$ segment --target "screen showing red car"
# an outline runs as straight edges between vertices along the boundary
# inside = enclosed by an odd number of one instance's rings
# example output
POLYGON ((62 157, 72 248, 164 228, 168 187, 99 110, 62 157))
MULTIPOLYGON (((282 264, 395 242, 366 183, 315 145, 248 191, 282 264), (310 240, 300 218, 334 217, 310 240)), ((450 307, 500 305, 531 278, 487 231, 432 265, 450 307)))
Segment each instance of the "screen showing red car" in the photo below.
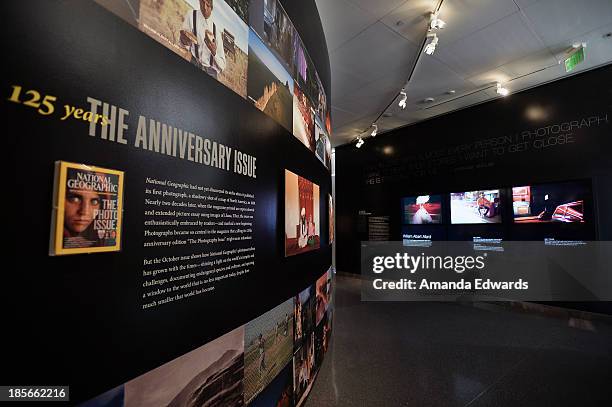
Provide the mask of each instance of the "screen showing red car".
POLYGON ((552 223, 556 222, 565 223, 585 223, 585 201, 589 196, 588 188, 584 182, 564 182, 562 183, 556 183, 514 187, 512 190, 514 222, 519 223, 552 223))

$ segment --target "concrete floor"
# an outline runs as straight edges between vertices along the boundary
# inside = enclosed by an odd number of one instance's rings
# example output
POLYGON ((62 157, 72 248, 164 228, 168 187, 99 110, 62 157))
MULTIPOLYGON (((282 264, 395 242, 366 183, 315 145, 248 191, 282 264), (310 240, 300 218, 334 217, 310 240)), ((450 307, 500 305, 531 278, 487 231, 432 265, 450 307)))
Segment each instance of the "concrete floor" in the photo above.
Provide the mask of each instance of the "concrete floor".
POLYGON ((477 307, 452 303, 420 303, 416 302, 388 303, 360 302, 360 279, 337 276, 334 330, 330 347, 305 406, 545 406, 612 406, 612 326, 598 321, 578 328, 570 327, 568 320, 518 312, 500 307, 477 307))

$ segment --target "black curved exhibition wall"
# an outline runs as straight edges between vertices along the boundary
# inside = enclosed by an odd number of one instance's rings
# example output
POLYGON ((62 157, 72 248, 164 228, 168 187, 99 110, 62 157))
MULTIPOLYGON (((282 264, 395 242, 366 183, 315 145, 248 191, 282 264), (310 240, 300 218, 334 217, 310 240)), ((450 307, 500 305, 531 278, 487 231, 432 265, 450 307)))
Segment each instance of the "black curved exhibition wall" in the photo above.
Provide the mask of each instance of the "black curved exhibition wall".
MULTIPOLYGON (((71 402, 79 403, 120 385, 113 399, 133 397, 121 385, 210 342, 223 349, 222 338, 254 320, 262 325, 261 332, 270 332, 272 322, 258 317, 284 304, 284 311, 277 311, 274 343, 264 337, 266 360, 260 355, 245 355, 233 375, 249 374, 249 362, 262 369, 276 361, 268 348, 297 329, 287 323, 293 316, 294 300, 303 302, 310 292, 317 324, 324 317, 317 308, 318 279, 323 279, 331 265, 327 195, 331 193, 330 171, 296 137, 245 99, 142 32, 129 21, 129 11, 120 19, 121 7, 139 2, 119 2, 114 14, 92 1, 44 1, 3 3, 5 50, 10 62, 5 63, 3 111, 15 190, 11 215, 10 254, 3 279, 5 321, 13 321, 4 330, 3 384, 69 385, 71 402), (124 171, 121 250, 116 252, 49 256, 49 239, 53 210, 54 163, 59 160, 124 171), (223 229, 243 228, 237 235, 212 235, 219 240, 181 243, 188 239, 177 234, 172 222, 159 227, 146 226, 155 201, 182 201, 195 190, 228 207, 247 207, 255 210, 252 226, 228 226, 223 229), (320 217, 318 249, 285 258, 285 168, 321 187, 317 210, 320 217), (197 162, 196 136, 250 158, 256 158, 256 168, 244 176, 230 161, 207 165, 197 162), (126 127, 121 136, 117 120, 114 140, 102 138, 100 124, 91 135, 91 122, 82 119, 91 106, 87 97, 116 106, 117 119, 122 111, 126 127), (185 138, 173 139, 175 155, 156 152, 152 146, 134 145, 141 115, 147 132, 157 123, 184 131, 185 138), (217 272, 173 293, 174 283, 156 286, 151 272, 165 268, 165 280, 171 276, 173 268, 194 273, 216 268, 217 272), (27 90, 54 97, 55 112, 49 115, 45 103, 30 106, 22 102, 31 96, 27 90), (84 110, 64 119, 66 105, 84 110), (164 295, 150 296, 156 288, 166 288, 164 295), (244 241, 231 241, 230 236, 242 236, 244 241), (166 246, 150 242, 175 241, 166 246), (16 87, 21 87, 21 96, 15 97, 16 87)), ((282 2, 314 63, 329 101, 330 70, 325 40, 314 0, 282 2)), ((319 326, 312 321, 291 347, 292 356, 308 343, 320 364, 321 348, 319 326)), ((260 344, 257 335, 244 339, 244 350, 260 344)), ((282 371, 293 380, 291 361, 282 371)), ((243 405, 238 399, 223 405, 243 405)))
POLYGON ((336 148, 337 260, 336 266, 339 271, 359 273, 359 241, 368 239, 367 216, 389 216, 389 240, 402 240, 401 198, 420 195, 442 194, 442 225, 417 225, 414 232, 433 236, 433 240, 470 240, 475 236, 512 240, 540 240, 547 238, 578 240, 612 240, 612 183, 611 135, 612 105, 612 67, 608 65, 595 70, 406 127, 369 139, 359 150, 352 144, 336 148), (516 224, 512 222, 512 187, 571 181, 575 180, 591 189, 586 199, 585 224, 516 224), (504 207, 501 224, 472 225, 450 224, 449 193, 474 190, 501 189, 504 207))

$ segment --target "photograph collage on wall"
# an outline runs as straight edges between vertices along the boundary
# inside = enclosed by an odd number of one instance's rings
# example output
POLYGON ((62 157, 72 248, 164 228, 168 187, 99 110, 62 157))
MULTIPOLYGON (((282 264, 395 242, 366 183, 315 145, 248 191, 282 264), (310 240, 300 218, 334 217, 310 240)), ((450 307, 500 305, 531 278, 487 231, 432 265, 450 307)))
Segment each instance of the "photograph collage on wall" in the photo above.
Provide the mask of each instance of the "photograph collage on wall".
POLYGON ((121 247, 121 232, 123 213, 123 171, 61 161, 56 161, 55 166, 52 218, 50 236, 49 255, 64 255, 88 253, 120 251, 121 247))
POLYGON ((211 404, 232 407, 243 406, 244 350, 245 327, 240 327, 215 340, 169 362, 128 382, 124 386, 124 407, 195 406, 211 404))
POLYGON ((288 407, 301 405, 310 389, 330 344, 332 330, 334 285, 334 271, 332 266, 309 286, 292 298, 245 324, 214 340, 81 404, 80 407, 185 406, 211 405, 233 407, 241 406, 288 407))
POLYGON ((295 324, 294 355, 293 359, 294 391, 295 405, 299 406, 304 400, 310 389, 323 360, 324 356, 328 349, 331 338, 333 314, 333 284, 334 273, 331 266, 315 283, 304 290, 295 297, 295 311, 294 316, 295 324))
POLYGON ((267 386, 291 360, 293 352, 294 326, 293 314, 294 310, 294 299, 292 298, 280 305, 246 324, 245 329, 245 346, 244 399, 246 405, 250 402, 267 386))
POLYGON ((319 249, 320 245, 320 191, 318 185, 288 170, 285 170, 285 255, 286 257, 307 252, 313 250, 319 249))
MULTIPOLYGON (((144 33, 219 81, 292 132, 296 106, 307 146, 329 170, 331 160, 331 118, 326 95, 313 63, 293 25, 280 4, 275 1, 262 1, 263 21, 261 34, 248 26, 251 1, 245 0, 96 0, 103 6, 118 14, 109 4, 127 4, 134 18, 128 22, 144 33), (297 42, 303 59, 302 92, 294 79, 297 72, 294 46, 297 42), (294 96, 297 92, 301 100, 295 103, 294 96)), ((121 385, 89 401, 83 405, 151 406, 156 405, 219 405, 227 406, 266 405, 272 400, 278 406, 291 405, 303 398, 312 384, 321 360, 321 349, 327 349, 325 332, 331 332, 331 309, 326 288, 313 283, 308 289, 304 305, 298 301, 304 296, 298 295, 259 317, 228 333, 121 385), (304 349, 303 357, 306 374, 298 375, 307 386, 295 386, 295 352, 304 349), (300 323, 295 322, 296 300, 300 306, 300 323), (317 329, 317 311, 322 312, 317 329), (317 298, 323 304, 317 310, 317 298), (294 332, 299 324, 300 333, 294 332), (299 397, 293 392, 300 389, 299 397)), ((291 237, 285 239, 286 256, 319 249, 321 236, 320 191, 319 185, 286 170, 285 185, 288 218, 293 220, 291 237)), ((131 15, 123 9, 121 17, 127 21, 131 15)), ((330 237, 334 227, 330 221, 330 237)), ((330 220, 334 212, 330 206, 330 220)))
POLYGON ((330 104, 315 66, 290 18, 278 0, 95 0, 101 5, 200 69, 247 100, 290 132, 318 157, 327 168, 331 170, 331 111, 330 104))

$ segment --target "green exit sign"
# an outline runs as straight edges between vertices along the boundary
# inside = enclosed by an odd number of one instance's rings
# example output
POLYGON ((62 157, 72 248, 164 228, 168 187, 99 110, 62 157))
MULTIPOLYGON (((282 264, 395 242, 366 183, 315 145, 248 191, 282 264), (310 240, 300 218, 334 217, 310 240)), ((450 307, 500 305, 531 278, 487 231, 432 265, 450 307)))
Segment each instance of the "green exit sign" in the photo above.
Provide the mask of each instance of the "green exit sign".
POLYGON ((564 61, 566 73, 571 71, 578 65, 583 62, 585 58, 584 48, 585 47, 581 46, 578 48, 564 61))

